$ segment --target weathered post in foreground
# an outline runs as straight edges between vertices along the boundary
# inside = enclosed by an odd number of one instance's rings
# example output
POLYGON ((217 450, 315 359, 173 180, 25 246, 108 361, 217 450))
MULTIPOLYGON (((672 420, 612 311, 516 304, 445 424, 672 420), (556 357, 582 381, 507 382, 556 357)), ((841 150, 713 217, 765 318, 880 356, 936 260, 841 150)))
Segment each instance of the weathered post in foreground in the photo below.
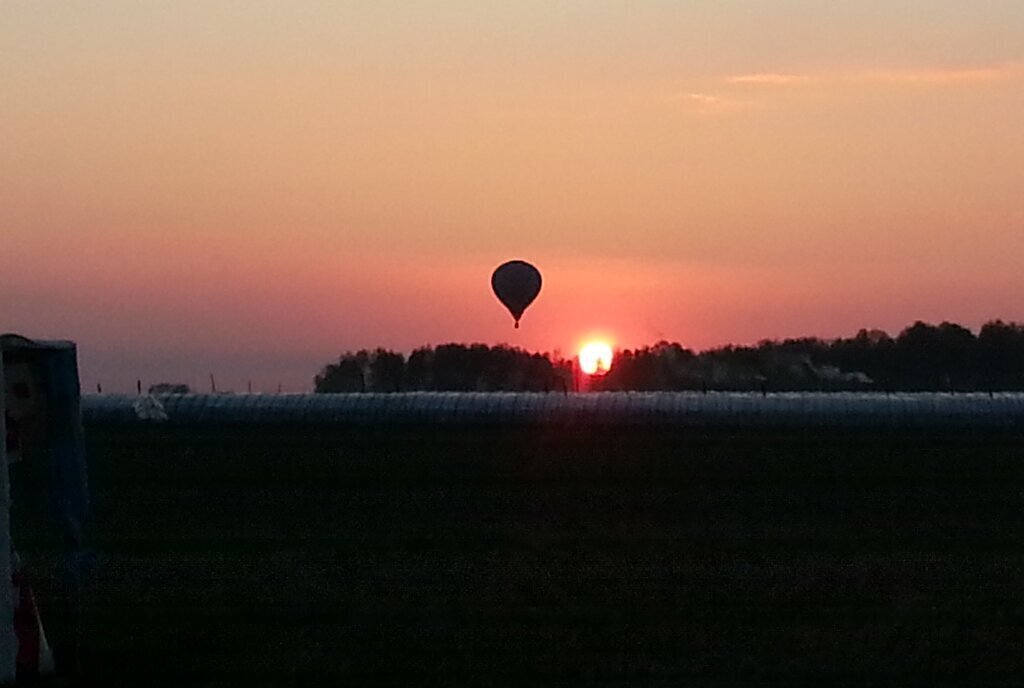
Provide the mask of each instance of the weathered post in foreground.
MULTIPOLYGON (((65 616, 59 645, 62 673, 76 674, 78 663, 78 625, 81 578, 85 560, 82 550, 84 525, 89 503, 84 438, 81 415, 77 349, 73 342, 31 340, 18 335, 0 335, 5 383, 5 468, 15 461, 21 461, 32 478, 19 491, 19 499, 38 501, 54 516, 63 549, 60 596, 65 616)), ((12 620, 15 674, 17 679, 30 679, 54 672, 54 655, 47 640, 26 571, 21 566, 10 540, 10 474, 5 469, 2 473, 2 534, 8 541, 0 546, 2 557, 0 575, 7 575, 7 604, 14 609, 3 618, 12 620)))

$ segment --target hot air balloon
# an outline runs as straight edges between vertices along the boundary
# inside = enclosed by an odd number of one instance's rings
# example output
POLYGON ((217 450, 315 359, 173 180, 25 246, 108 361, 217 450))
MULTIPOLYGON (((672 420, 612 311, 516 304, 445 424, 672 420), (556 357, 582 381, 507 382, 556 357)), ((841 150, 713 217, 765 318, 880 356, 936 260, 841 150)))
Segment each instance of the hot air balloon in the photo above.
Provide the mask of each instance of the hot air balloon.
POLYGON ((525 310, 535 299, 540 292, 542 281, 540 273, 533 265, 521 260, 514 260, 505 263, 496 268, 491 278, 492 289, 499 300, 509 310, 515 321, 515 327, 519 328, 519 321, 525 310))

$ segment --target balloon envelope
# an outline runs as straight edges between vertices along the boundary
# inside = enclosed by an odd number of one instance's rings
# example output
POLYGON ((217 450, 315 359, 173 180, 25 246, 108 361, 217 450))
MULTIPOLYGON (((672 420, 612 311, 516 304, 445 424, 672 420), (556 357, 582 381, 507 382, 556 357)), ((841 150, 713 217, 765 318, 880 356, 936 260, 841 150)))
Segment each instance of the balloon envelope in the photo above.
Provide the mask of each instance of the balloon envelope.
POLYGON ((505 306, 514 318, 516 328, 524 311, 535 299, 540 291, 542 282, 540 272, 532 265, 522 260, 512 260, 501 265, 493 272, 491 280, 492 288, 497 297, 505 306))

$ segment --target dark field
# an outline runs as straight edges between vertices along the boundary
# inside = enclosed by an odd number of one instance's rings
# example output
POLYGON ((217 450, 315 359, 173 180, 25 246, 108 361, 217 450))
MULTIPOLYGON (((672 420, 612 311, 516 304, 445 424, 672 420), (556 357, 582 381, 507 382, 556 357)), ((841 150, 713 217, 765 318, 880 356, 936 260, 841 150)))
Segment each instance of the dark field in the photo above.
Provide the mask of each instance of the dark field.
MULTIPOLYGON (((91 537, 99 565, 85 596, 81 661, 83 674, 91 684, 284 685, 335 679, 351 684, 561 684, 748 685, 762 683, 830 685, 1019 684, 1024 671, 1024 441, 1020 435, 850 434, 631 431, 483 430, 93 430, 88 431, 94 504, 91 537)), ((35 574, 43 604, 52 603, 51 544, 23 503, 14 510, 16 542, 35 574)), ((63 622, 47 619, 53 639, 59 643, 63 622)))

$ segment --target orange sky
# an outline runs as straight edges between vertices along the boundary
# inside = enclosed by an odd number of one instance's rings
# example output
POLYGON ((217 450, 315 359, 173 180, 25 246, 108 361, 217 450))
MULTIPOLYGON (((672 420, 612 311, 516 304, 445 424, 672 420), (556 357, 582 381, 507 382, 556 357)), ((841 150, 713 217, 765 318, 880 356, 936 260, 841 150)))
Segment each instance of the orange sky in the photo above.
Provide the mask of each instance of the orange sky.
POLYGON ((851 334, 864 325, 896 331, 915 319, 954 320, 975 327, 991 317, 1024 320, 1024 174, 1024 6, 1015 0, 863 2, 842 9, 809 0, 767 2, 570 1, 306 2, 55 2, 5 2, 0 65, 0 330, 79 341, 85 386, 129 387, 135 378, 200 383, 213 371, 230 387, 307 389, 317 368, 342 350, 380 345, 402 350, 449 341, 508 342, 533 349, 570 351, 587 332, 603 331, 625 347, 669 338, 697 348, 769 337, 851 334), (545 275, 545 288, 517 331, 489 291, 489 271, 509 257, 532 260, 545 275))

